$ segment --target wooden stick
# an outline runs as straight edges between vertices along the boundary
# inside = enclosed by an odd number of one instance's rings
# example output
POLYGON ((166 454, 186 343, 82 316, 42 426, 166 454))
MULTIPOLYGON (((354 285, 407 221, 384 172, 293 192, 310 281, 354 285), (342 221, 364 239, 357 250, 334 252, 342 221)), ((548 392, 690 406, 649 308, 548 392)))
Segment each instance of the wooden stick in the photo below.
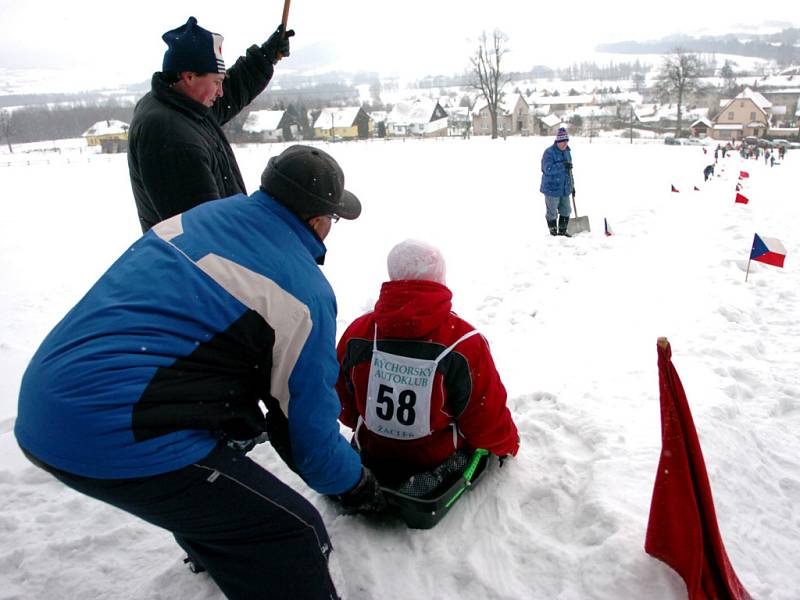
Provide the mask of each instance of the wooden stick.
POLYGON ((282 20, 281 22, 283 26, 285 32, 287 28, 289 9, 291 0, 284 0, 284 4, 282 16, 282 20))
POLYGON ((665 348, 669 345, 668 338, 663 336, 657 339, 657 343, 660 348, 665 348))

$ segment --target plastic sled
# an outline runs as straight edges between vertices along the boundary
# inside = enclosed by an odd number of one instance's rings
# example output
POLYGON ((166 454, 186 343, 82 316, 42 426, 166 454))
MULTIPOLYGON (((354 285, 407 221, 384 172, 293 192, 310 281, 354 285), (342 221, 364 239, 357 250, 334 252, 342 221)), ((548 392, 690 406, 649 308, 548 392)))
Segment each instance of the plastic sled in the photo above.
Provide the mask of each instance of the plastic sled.
POLYGON ((396 513, 411 529, 431 529, 447 514, 463 493, 472 489, 480 480, 489 467, 491 455, 488 451, 481 449, 474 451, 467 467, 458 477, 435 490, 429 496, 417 497, 408 495, 388 487, 381 487, 391 511, 396 513))

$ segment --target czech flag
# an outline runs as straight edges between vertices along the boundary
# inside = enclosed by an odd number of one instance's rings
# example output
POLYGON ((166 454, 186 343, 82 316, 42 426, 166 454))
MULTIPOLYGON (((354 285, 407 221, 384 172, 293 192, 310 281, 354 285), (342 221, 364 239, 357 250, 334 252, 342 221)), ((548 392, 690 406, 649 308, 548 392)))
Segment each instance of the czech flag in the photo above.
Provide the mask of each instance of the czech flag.
POLYGON ((739 178, 740 179, 749 178, 749 173, 745 171, 740 171, 739 178))
POLYGON ((685 392, 671 359, 671 348, 667 339, 662 337, 657 344, 661 419, 662 449, 655 480, 645 541, 645 551, 670 566, 682 577, 686 585, 689 600, 752 600, 738 578, 726 552, 717 521, 712 494, 702 451, 685 392))
POLYGON ((671 192, 678 193, 679 193, 679 190, 673 185, 671 185, 671 192))
POLYGON ((774 238, 762 237, 755 233, 751 252, 750 259, 767 264, 779 267, 783 267, 786 254, 786 249, 780 241, 774 238))
POLYGON ((614 233, 608 223, 606 218, 604 218, 604 228, 605 234, 606 236, 610 236, 614 235, 614 233))
POLYGON ((740 193, 737 192, 735 199, 735 203, 739 203, 746 204, 749 202, 749 199, 740 193))

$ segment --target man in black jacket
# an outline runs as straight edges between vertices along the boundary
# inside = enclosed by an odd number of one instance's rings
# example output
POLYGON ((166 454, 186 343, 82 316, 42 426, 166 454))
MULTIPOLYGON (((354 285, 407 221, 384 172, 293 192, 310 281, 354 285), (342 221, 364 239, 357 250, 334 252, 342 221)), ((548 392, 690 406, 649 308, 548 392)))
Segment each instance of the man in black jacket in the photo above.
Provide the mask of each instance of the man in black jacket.
POLYGON ((267 86, 278 60, 289 55, 289 38, 295 34, 293 30, 285 31, 282 24, 262 46, 252 45, 227 72, 221 53, 223 37, 200 27, 193 16, 183 25, 161 36, 167 45, 161 72, 153 73, 150 92, 137 103, 129 132, 128 164, 132 188, 142 231, 146 232, 155 224, 204 202, 247 192, 232 149, 221 128, 257 97, 267 86))

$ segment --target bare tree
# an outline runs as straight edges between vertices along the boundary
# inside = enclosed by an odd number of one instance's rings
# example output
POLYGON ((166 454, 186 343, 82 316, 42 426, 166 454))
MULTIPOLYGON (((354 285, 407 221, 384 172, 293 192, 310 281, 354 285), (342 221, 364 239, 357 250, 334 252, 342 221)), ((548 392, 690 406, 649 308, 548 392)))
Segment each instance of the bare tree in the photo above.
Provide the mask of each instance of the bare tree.
POLYGON ((478 48, 470 59, 474 77, 472 87, 480 91, 488 104, 491 121, 492 139, 497 139, 497 110, 503 94, 502 88, 511 79, 502 73, 501 66, 502 58, 507 51, 505 44, 509 39, 502 31, 495 29, 489 38, 484 30, 480 36, 478 48))
POLYGON ((10 153, 13 153, 13 148, 11 142, 12 129, 11 120, 11 114, 5 110, 0 110, 0 136, 4 137, 5 139, 10 153))
POLYGON ((701 69, 701 64, 697 55, 688 53, 685 49, 676 48, 671 55, 665 57, 658 76, 659 80, 657 87, 663 95, 670 98, 677 95, 677 120, 675 138, 680 137, 682 125, 682 105, 685 99, 689 94, 697 89, 697 82, 701 69))

